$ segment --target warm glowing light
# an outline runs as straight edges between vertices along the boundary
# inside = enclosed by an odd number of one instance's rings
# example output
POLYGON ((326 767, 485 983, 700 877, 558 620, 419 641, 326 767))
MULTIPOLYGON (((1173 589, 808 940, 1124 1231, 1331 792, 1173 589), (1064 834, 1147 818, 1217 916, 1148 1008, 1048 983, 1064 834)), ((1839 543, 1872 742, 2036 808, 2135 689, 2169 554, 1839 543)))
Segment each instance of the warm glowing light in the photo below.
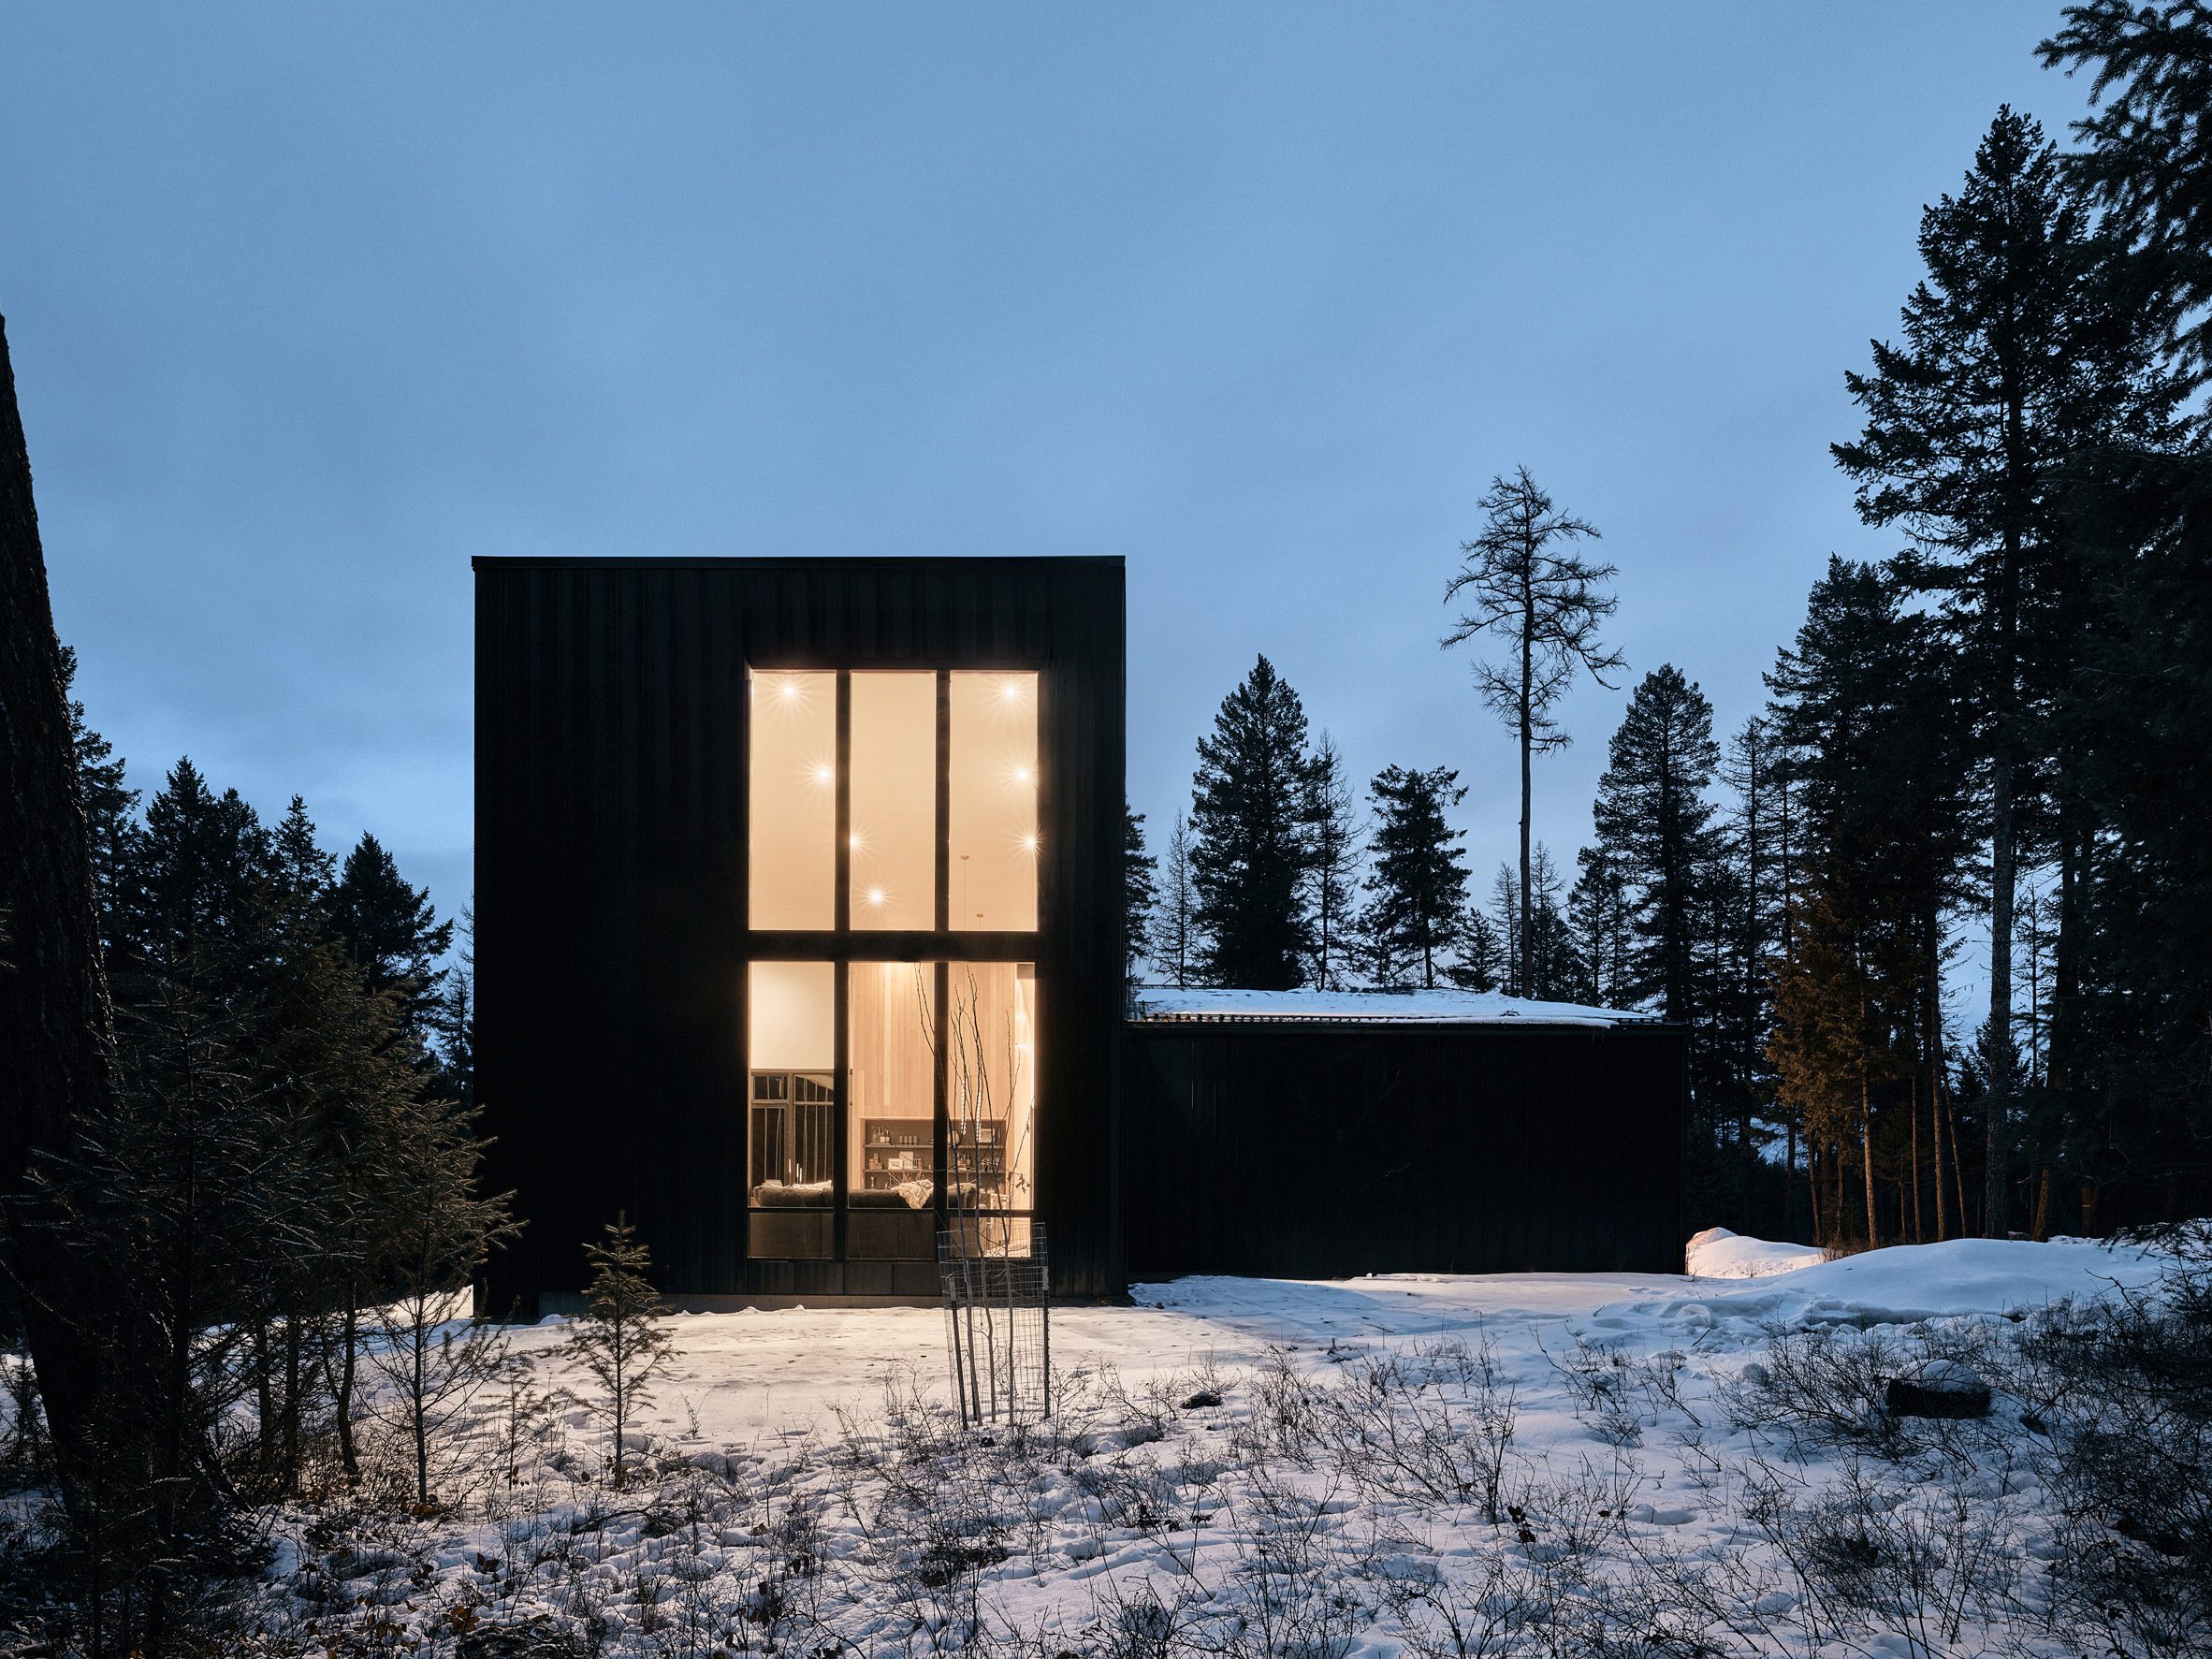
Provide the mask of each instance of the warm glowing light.
POLYGON ((779 693, 781 699, 786 702, 795 702, 801 694, 800 688, 795 680, 786 680, 779 685, 779 693))
POLYGON ((1013 775, 1016 781, 1025 784, 1030 782, 1032 775, 1029 768, 1025 766, 1015 767, 1013 775))
POLYGON ((864 838, 859 833, 855 832, 849 837, 849 845, 855 850, 860 850, 864 845, 864 838))
POLYGON ((887 895, 882 888, 870 888, 866 895, 866 903, 874 907, 880 907, 887 903, 887 895))
POLYGON ((826 764, 821 764, 814 769, 813 778, 818 784, 828 785, 834 781, 833 768, 826 764))
POLYGON ((1003 684, 1001 693, 1003 700, 1010 702, 1017 700, 1021 693, 1021 683, 1016 680, 1009 680, 1003 684))
POLYGON ((1039 850, 1040 838, 1035 833, 1025 836, 1021 839, 1021 845, 1023 850, 1027 852, 1034 853, 1039 850))

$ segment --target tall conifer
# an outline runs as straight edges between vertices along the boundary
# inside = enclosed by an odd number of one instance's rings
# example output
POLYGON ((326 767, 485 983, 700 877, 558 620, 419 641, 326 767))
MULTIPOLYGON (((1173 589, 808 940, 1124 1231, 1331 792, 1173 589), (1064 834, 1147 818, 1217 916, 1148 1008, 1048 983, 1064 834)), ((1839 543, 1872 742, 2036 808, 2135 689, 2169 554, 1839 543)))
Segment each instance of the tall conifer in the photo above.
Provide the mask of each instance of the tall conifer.
POLYGON ((1190 858, 1206 975, 1214 984, 1257 989, 1290 989, 1304 982, 1313 948, 1308 883, 1313 859, 1312 809, 1313 762, 1307 747, 1307 720, 1297 694, 1262 655, 1245 679, 1222 702, 1211 735, 1201 738, 1190 823, 1196 837, 1190 858))
POLYGON ((1463 924, 1468 874, 1461 846, 1463 832, 1451 829, 1445 816, 1467 793, 1449 768, 1413 769, 1391 765, 1372 779, 1372 868, 1362 887, 1368 895, 1361 921, 1375 977, 1386 984, 1410 981, 1433 989, 1463 924))

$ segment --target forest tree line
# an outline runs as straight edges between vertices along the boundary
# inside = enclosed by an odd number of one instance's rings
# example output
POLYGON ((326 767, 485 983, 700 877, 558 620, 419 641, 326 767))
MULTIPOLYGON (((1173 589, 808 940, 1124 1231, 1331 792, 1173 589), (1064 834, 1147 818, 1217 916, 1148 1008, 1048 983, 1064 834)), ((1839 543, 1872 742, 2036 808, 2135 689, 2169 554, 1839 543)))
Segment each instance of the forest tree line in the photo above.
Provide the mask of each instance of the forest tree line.
POLYGON ((1533 759, 1568 740, 1552 711, 1577 679, 1623 686, 1622 656, 1604 643, 1614 569, 1591 558, 1598 529, 1563 509, 1525 470, 1494 480, 1447 589, 1446 646, 1473 648, 1477 693, 1513 735, 1520 759, 1520 855, 1479 885, 1451 816, 1471 787, 1454 768, 1390 764, 1361 786, 1275 666, 1261 655, 1200 740, 1191 804, 1149 847, 1141 817, 1128 818, 1128 929, 1132 977, 1256 988, 1448 985, 1657 1012, 1689 1030, 1689 1201, 1695 1223, 1789 1230, 1843 1246, 1982 1233, 2092 1231, 2203 1213, 2212 1190, 2212 842, 2197 815, 2212 786, 2212 461, 2203 392, 2212 359, 2212 167, 2201 128, 2212 39, 2199 12, 2076 7, 2043 55, 2098 77, 2102 103, 2064 150, 2029 115, 2000 109, 1957 190, 1924 211, 1918 242, 1925 273, 1903 304, 1898 333, 1845 376, 1861 425, 1832 446, 1861 518, 1899 542, 1880 561, 1829 560, 1768 673, 1766 706, 1724 736, 1695 678, 1669 662, 1635 680, 1593 804, 1594 839, 1565 861, 1530 837, 1533 759), (1987 969, 1987 1001, 1969 1009, 1946 992, 1946 972, 1967 954, 1987 969))

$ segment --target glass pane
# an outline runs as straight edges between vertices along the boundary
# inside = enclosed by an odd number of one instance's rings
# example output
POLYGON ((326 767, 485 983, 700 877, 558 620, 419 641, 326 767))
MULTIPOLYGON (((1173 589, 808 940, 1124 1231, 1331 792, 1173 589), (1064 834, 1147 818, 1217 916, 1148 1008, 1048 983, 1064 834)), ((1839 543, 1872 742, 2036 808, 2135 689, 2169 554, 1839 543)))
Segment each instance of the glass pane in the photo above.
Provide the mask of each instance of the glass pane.
POLYGON ((749 985, 749 1147, 750 1199, 754 1206, 773 1208, 828 1208, 834 1156, 834 964, 759 962, 750 965, 749 985))
POLYGON ((834 926, 836 789, 836 676, 825 673, 755 674, 751 683, 749 762, 749 916, 751 927, 764 929, 828 929, 834 926))
POLYGON ((1029 964, 955 964, 951 968, 948 1015, 948 1202, 958 1211, 1027 1210, 1032 1207, 1034 1155, 1032 1137, 1035 1087, 1035 971, 1029 964))
POLYGON ((934 1200, 933 1130, 935 1105, 934 965, 906 963, 853 963, 850 968, 848 1100, 851 1157, 847 1188, 853 1207, 924 1209, 934 1200))
POLYGON ((914 673, 854 673, 851 682, 851 924, 854 929, 935 929, 936 675, 914 673))
POLYGON ((1037 926, 1038 794, 1037 677, 1034 674, 955 673, 951 676, 950 815, 952 929, 1028 931, 1037 926))

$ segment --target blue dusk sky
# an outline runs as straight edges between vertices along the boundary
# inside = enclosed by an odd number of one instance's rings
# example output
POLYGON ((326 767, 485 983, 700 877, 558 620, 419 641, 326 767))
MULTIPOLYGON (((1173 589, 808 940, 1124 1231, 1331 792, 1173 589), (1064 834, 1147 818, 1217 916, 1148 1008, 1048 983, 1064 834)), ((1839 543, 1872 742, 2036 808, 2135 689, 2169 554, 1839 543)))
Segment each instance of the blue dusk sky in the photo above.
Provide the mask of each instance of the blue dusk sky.
MULTIPOLYGON (((1919 210, 1957 182, 2000 104, 2030 109, 2061 138, 2086 91, 2033 61, 2057 5, 151 6, 12 3, 0 16, 0 292, 28 428, 60 633, 81 656, 80 693, 146 789, 182 753, 272 815, 300 791, 334 848, 373 828, 448 912, 468 899, 472 846, 472 555, 1123 554, 1128 561, 1130 793, 1161 842, 1218 700, 1265 651, 1363 779, 1389 763, 1460 769, 1470 857, 1482 886, 1514 843, 1514 751, 1439 640, 1442 592, 1488 479, 1519 464, 1604 534, 1632 677, 1671 661, 1707 690, 1724 733, 1741 725, 1829 552, 1877 558, 1896 540, 1860 527, 1826 446, 1856 429, 1842 383, 1914 283, 1919 210)), ((1537 832, 1569 866, 1629 683, 1579 689, 1562 711, 1575 746, 1537 763, 1537 832)))

